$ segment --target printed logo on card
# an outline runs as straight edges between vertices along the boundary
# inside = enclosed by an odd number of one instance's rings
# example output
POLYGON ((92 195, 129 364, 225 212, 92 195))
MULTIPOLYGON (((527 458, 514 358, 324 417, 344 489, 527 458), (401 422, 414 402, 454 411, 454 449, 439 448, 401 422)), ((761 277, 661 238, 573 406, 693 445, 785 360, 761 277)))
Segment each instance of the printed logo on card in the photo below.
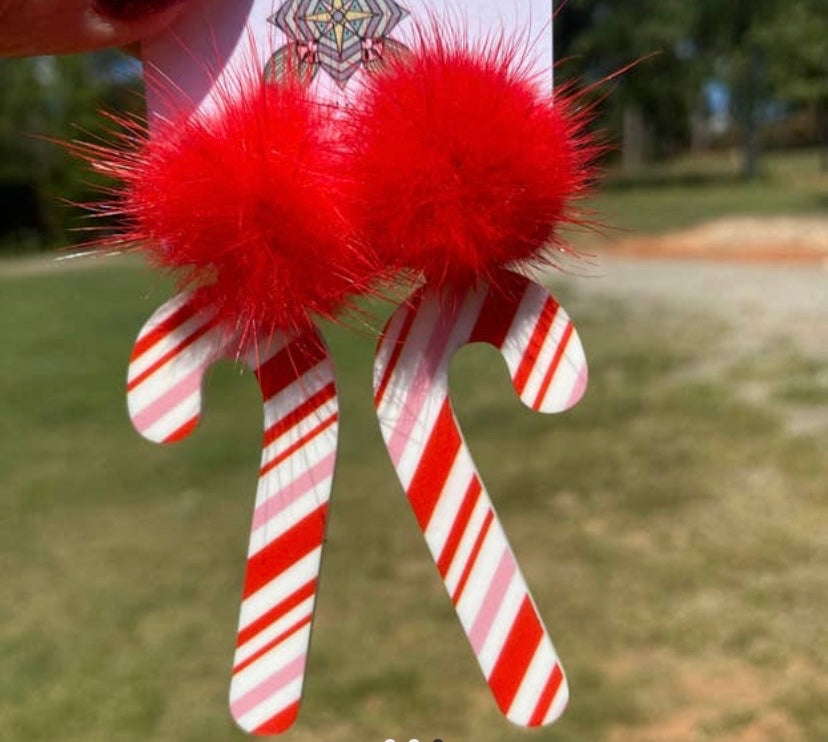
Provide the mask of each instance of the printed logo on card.
POLYGON ((378 64, 390 53, 400 53, 406 47, 391 38, 393 31, 410 12, 393 0, 287 0, 269 20, 288 37, 289 43, 277 51, 268 62, 265 73, 268 79, 279 80, 289 68, 310 81, 322 70, 333 79, 340 88, 344 88, 353 75, 361 68, 378 64))

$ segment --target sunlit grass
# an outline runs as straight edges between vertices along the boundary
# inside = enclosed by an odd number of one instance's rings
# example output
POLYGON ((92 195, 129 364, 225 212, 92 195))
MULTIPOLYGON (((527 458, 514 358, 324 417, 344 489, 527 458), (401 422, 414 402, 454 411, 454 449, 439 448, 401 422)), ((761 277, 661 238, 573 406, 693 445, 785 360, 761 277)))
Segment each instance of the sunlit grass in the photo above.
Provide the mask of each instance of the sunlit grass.
MULTIPOLYGON (((738 153, 724 151, 695 155, 646 166, 641 172, 627 176, 611 168, 606 172, 604 181, 588 205, 595 213, 595 219, 609 228, 609 236, 618 240, 636 233, 652 233, 684 228, 717 218, 739 216, 828 215, 828 173, 820 172, 818 152, 814 150, 767 152, 763 157, 758 177, 750 181, 741 180, 738 153)), ((590 237, 576 233, 573 239, 580 244, 590 237)))

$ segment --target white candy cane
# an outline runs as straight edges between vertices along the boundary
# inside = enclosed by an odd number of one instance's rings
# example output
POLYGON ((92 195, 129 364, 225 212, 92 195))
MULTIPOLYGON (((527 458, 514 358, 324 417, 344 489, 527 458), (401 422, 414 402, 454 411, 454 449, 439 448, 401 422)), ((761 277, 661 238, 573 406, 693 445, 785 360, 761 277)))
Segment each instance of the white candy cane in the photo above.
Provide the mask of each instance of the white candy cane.
MULTIPOLYGON (((264 400, 265 429, 261 467, 250 539, 230 697, 231 712, 244 731, 263 735, 280 733, 290 727, 297 717, 303 685, 337 445, 338 407, 333 367, 327 348, 316 331, 297 337, 275 336, 259 343, 245 360, 257 376, 264 400)), ((131 358, 128 379, 128 407, 134 425, 141 434, 154 442, 169 443, 183 439, 195 429, 201 412, 201 382, 208 366, 231 353, 235 338, 213 323, 209 312, 199 311, 186 294, 169 301, 152 317, 140 333, 131 358)))
POLYGON ((562 714, 568 699, 568 685, 555 651, 464 440, 449 399, 448 380, 449 363, 457 350, 468 343, 486 342, 502 350, 515 387, 524 403, 536 411, 552 413, 568 410, 580 400, 587 385, 587 367, 583 348, 568 316, 544 288, 516 274, 507 274, 498 293, 485 287, 458 297, 440 297, 426 288, 419 291, 391 317, 380 342, 375 365, 375 400, 382 432, 392 460, 460 620, 500 709, 514 724, 533 727, 552 723, 562 714))

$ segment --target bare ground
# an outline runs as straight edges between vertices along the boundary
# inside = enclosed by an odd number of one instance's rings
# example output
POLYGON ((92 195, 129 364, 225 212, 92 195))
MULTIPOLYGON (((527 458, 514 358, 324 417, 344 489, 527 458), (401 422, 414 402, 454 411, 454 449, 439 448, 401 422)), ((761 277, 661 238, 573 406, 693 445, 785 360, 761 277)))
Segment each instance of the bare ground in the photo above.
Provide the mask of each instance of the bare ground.
POLYGON ((699 361, 684 371, 687 376, 697 378, 728 374, 741 363, 755 365, 758 359, 766 358, 769 364, 767 377, 734 381, 734 393, 746 400, 768 405, 785 416, 792 432, 828 431, 828 410, 822 405, 782 404, 777 396, 786 368, 773 369, 773 364, 785 354, 811 360, 819 368, 808 382, 828 389, 828 269, 820 264, 756 263, 734 263, 711 260, 618 256, 605 252, 596 256, 593 265, 576 280, 579 298, 598 301, 611 296, 630 301, 644 311, 683 310, 691 321, 693 316, 712 318, 721 324, 721 335, 708 351, 699 354, 699 361))
POLYGON ((664 257, 691 257, 744 262, 774 262, 802 264, 825 264, 828 259, 828 217, 779 216, 775 217, 734 217, 719 219, 676 232, 651 236, 636 236, 621 240, 612 250, 617 254, 664 257))
POLYGON ((663 234, 593 242, 593 257, 587 262, 569 266, 578 279, 578 289, 585 293, 631 298, 648 303, 678 305, 694 313, 714 313, 732 330, 729 339, 733 353, 755 351, 774 338, 800 347, 804 353, 821 357, 828 355, 828 217, 735 217, 708 222, 689 229, 663 234))
POLYGON ((722 316, 737 332, 732 341, 741 346, 752 347, 769 336, 782 335, 820 355, 828 354, 828 270, 820 265, 800 265, 778 262, 766 264, 749 264, 727 263, 711 259, 697 260, 656 257, 649 258, 620 256, 604 251, 594 259, 594 266, 581 273, 587 277, 578 280, 579 292, 592 293, 680 305, 693 312, 713 312, 722 316))

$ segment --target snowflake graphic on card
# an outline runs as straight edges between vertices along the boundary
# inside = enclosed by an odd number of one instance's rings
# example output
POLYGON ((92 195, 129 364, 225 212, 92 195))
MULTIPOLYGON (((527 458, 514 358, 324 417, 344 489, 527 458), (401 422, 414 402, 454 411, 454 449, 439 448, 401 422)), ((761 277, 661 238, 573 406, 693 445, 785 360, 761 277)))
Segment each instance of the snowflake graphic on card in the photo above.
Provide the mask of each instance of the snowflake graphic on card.
POLYGON ((267 79, 279 79, 292 65, 303 76, 312 79, 320 69, 327 73, 342 89, 360 68, 377 64, 390 52, 402 51, 404 46, 390 38, 395 27, 410 13, 393 0, 287 0, 269 20, 288 37, 289 43, 276 52, 269 61, 266 70, 267 79))

